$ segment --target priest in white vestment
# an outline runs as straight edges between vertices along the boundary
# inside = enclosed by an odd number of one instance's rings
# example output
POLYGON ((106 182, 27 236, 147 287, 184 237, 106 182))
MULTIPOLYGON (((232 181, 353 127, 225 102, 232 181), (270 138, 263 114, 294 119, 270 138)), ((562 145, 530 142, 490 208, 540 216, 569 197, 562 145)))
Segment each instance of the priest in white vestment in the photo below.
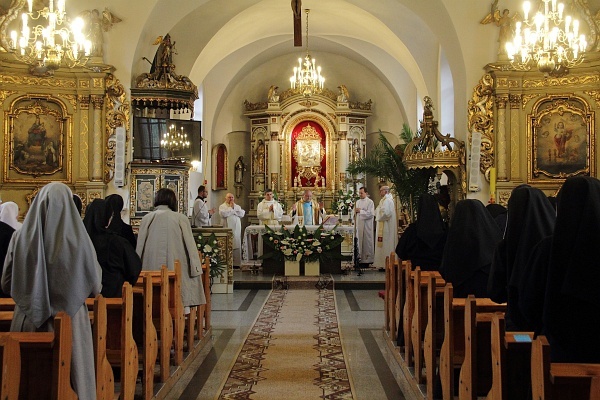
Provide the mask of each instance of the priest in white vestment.
POLYGON ((306 189, 303 196, 300 200, 293 204, 291 211, 291 216, 303 217, 304 223, 306 225, 318 225, 322 223, 325 212, 323 204, 312 199, 312 191, 306 189))
POLYGON ((277 225, 279 221, 283 215, 283 211, 282 207, 280 203, 274 199, 274 195, 272 189, 266 189, 264 195, 264 199, 258 204, 257 209, 257 216, 261 225, 277 225))
POLYGON ((227 193, 225 202, 219 206, 219 213, 223 222, 223 226, 226 228, 231 228, 233 232, 233 266, 241 266, 241 218, 245 216, 245 211, 238 205, 234 201, 234 197, 232 193, 227 193))
POLYGON ((380 191, 381 199, 375 213, 376 228, 375 255, 374 266, 380 269, 385 268, 385 261, 391 252, 395 251, 396 242, 398 241, 397 228, 397 221, 394 201, 390 192, 389 186, 381 186, 380 191))
POLYGON ((368 266, 374 262, 374 249, 373 226, 373 220, 375 213, 374 203, 368 196, 368 192, 365 187, 361 187, 359 190, 360 199, 356 201, 355 209, 356 217, 356 233, 358 240, 358 245, 360 261, 360 268, 368 268, 368 266))

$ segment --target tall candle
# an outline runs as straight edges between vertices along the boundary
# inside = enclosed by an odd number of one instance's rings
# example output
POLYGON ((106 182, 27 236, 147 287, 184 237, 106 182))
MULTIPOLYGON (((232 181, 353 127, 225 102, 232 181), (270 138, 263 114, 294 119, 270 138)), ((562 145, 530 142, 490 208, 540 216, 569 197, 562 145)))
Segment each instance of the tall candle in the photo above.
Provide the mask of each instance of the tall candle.
POLYGON ((495 198, 496 184, 496 169, 495 167, 491 167, 489 176, 490 180, 490 197, 492 200, 492 202, 495 198))

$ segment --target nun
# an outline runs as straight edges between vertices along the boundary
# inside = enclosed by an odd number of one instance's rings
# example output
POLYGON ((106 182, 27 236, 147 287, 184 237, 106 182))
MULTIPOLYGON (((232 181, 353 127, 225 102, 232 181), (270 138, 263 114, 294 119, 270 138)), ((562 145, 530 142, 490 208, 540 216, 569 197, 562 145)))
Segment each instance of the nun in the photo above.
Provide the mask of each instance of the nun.
POLYGON ((500 303, 507 302, 506 321, 506 329, 513 331, 530 331, 534 330, 523 315, 520 309, 519 293, 524 281, 525 272, 530 268, 529 258, 535 245, 545 237, 551 235, 554 229, 555 215, 554 209, 545 194, 540 190, 527 185, 521 185, 513 189, 508 204, 507 222, 504 236, 495 250, 488 283, 488 295, 494 301, 500 303))
POLYGON ((486 208, 499 227, 503 233, 506 227, 507 215, 507 208, 499 204, 493 203, 487 205, 486 208))
POLYGON ((102 289, 101 294, 105 297, 109 298, 122 297, 122 284, 126 281, 134 286, 142 269, 142 263, 133 246, 124 238, 115 233, 108 228, 113 217, 113 208, 105 200, 95 199, 88 208, 83 222, 95 248, 97 259, 102 268, 102 289))
POLYGON ((72 319, 72 355, 71 382, 80 400, 95 399, 96 395, 92 333, 87 307, 85 301, 87 297, 97 295, 101 289, 101 269, 96 259, 93 245, 86 231, 72 198, 71 190, 63 183, 53 182, 42 188, 33 201, 21 228, 13 234, 5 261, 1 284, 3 291, 12 296, 16 304, 10 331, 53 331, 53 320, 58 312, 65 311, 72 319))
POLYGON ((17 204, 11 201, 8 202, 2 203, 2 207, 0 209, 0 222, 4 222, 6 224, 10 226, 15 230, 19 230, 23 224, 18 221, 18 217, 19 209, 17 204))
POLYGON ((467 199, 457 202, 448 233, 440 268, 440 273, 446 281, 452 283, 454 290, 454 297, 465 298, 470 294, 480 298, 487 297, 487 285, 489 273, 495 247, 502 238, 502 234, 498 226, 483 204, 478 200, 467 199))
POLYGON ((128 240, 132 247, 136 249, 137 241, 131 226, 123 221, 121 215, 124 205, 123 198, 118 194, 113 194, 106 197, 105 199, 109 207, 112 214, 112 218, 108 229, 113 232, 128 240))

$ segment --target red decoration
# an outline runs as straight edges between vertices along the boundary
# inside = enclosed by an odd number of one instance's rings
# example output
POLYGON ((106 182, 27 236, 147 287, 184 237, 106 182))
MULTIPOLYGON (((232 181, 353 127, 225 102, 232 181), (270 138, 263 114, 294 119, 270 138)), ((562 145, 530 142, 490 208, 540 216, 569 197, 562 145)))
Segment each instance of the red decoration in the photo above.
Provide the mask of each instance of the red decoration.
MULTIPOLYGON (((305 126, 310 125, 317 131, 321 139, 321 145, 323 149, 327 150, 326 143, 326 137, 325 132, 321 125, 313 121, 304 121, 297 124, 293 129, 291 136, 291 150, 292 154, 297 145, 297 137, 305 126)), ((298 186, 305 187, 316 187, 314 186, 322 187, 321 176, 326 178, 327 152, 325 152, 325 155, 321 161, 321 170, 319 174, 318 182, 315 181, 315 177, 308 179, 304 177, 301 177, 300 182, 298 186)), ((298 166, 293 154, 291 160, 291 172, 292 170, 291 182, 294 182, 294 178, 298 175, 298 166)))

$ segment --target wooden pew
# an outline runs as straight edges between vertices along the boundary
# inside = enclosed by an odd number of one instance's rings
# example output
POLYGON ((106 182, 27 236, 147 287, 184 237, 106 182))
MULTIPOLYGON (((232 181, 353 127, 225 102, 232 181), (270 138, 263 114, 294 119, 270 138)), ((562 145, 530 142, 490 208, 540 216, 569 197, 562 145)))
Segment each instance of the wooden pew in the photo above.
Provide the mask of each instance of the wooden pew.
POLYGON ((145 279, 148 279, 153 287, 152 294, 152 319, 160 340, 158 348, 158 358, 160 365, 160 382, 166 382, 170 375, 170 350, 173 344, 173 319, 169 307, 170 291, 169 278, 169 274, 174 275, 174 271, 168 271, 167 267, 163 265, 160 271, 142 271, 135 286, 143 286, 145 279))
POLYGON ((421 271, 418 266, 411 274, 411 278, 409 282, 410 287, 406 289, 413 294, 412 310, 412 314, 409 318, 411 322, 410 327, 410 333, 414 367, 414 376, 418 384, 423 384, 423 344, 425 329, 427 323, 428 307, 426 300, 427 296, 427 278, 432 275, 435 279, 436 286, 444 287, 445 282, 438 271, 421 271))
POLYGON ((413 349, 411 341, 411 336, 412 318, 414 311, 414 296, 412 280, 411 264, 408 262, 404 277, 404 281, 405 297, 403 309, 403 324, 404 346, 404 361, 408 368, 409 367, 413 366, 412 351, 413 349))
MULTIPOLYGON (((443 400, 453 399, 454 391, 454 369, 462 366, 465 356, 465 307, 466 299, 462 298, 454 299, 452 285, 448 283, 444 289, 444 339, 440 354, 440 364, 439 369, 443 395, 443 400)), ((506 304, 499 304, 492 302, 489 298, 474 299, 478 312, 487 313, 504 312, 506 308, 506 304)), ((484 321, 486 318, 491 322, 491 317, 482 317, 484 321)))
POLYGON ((64 312, 59 312, 54 319, 54 332, 14 332, 0 333, 0 341, 3 345, 2 364, 2 399, 71 400, 78 399, 70 383, 72 344, 72 330, 70 317, 64 312))
POLYGON ((153 320, 153 289, 152 276, 145 274, 141 277, 142 281, 141 285, 136 284, 133 288, 133 334, 138 347, 139 352, 138 356, 142 364, 142 393, 145 400, 152 399, 154 392, 154 369, 158 352, 157 332, 153 320))
POLYGON ((15 304, 14 300, 11 298, 0 298, 0 332, 10 332, 10 326, 12 321, 15 304))
MULTIPOLYGON (((197 337, 199 340, 203 338, 209 327, 209 321, 207 322, 207 314, 210 320, 210 258, 206 257, 202 265, 202 269, 203 273, 201 277, 203 289, 206 299, 206 304, 200 305, 192 308, 186 319, 186 326, 188 351, 192 351, 194 347, 194 341, 197 332, 197 337)), ((201 254, 199 251, 200 258, 203 259, 201 254)))
POLYGON ((96 375, 96 395, 97 400, 113 400, 115 391, 113 370, 107 358, 106 349, 106 338, 108 325, 107 320, 107 313, 106 300, 102 295, 98 295, 93 301, 93 309, 91 318, 92 326, 94 349, 94 360, 96 375))
POLYGON ((600 364, 558 363, 551 362, 550 357, 550 346, 545 336, 540 336, 532 342, 531 359, 531 374, 533 398, 539 400, 584 399, 596 400, 600 399, 600 364))
POLYGON ((531 345, 533 338, 533 332, 505 332, 505 318, 503 313, 496 312, 492 317, 491 334, 492 380, 492 386, 485 400, 513 400, 517 398, 531 398, 531 392, 529 389, 531 384, 530 373, 525 376, 519 376, 519 371, 526 367, 526 371, 530 371, 529 367, 523 365, 522 360, 530 360, 531 356, 531 345), (518 381, 510 377, 515 375, 519 377, 518 381))
POLYGON ((169 283, 170 287, 169 294, 169 310, 172 316, 174 325, 174 361, 175 365, 180 365, 183 361, 183 350, 184 336, 185 318, 181 293, 181 264, 179 260, 175 260, 174 265, 174 270, 175 274, 169 274, 169 283))
POLYGON ((443 312, 444 302, 444 291, 445 285, 440 288, 440 282, 444 282, 433 275, 426 276, 427 284, 427 298, 426 302, 427 306, 427 320, 423 343, 424 351, 423 359, 425 366, 426 391, 427 399, 432 400, 435 380, 437 375, 437 356, 441 348, 444 337, 444 316, 443 312))

